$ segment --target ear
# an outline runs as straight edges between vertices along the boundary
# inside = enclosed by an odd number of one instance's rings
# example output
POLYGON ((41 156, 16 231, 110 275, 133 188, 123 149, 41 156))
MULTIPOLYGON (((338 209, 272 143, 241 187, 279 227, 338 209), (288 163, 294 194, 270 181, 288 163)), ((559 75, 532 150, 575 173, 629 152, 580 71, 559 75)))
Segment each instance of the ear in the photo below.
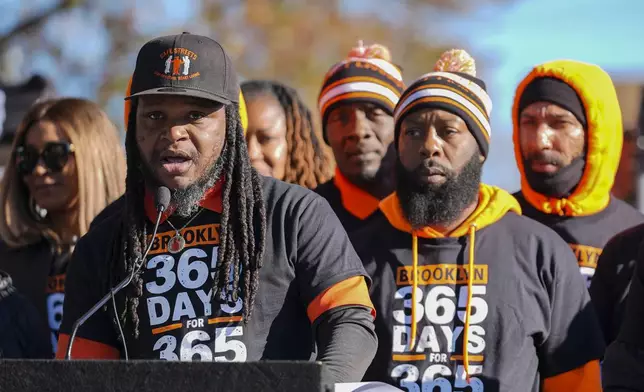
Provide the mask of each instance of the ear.
MULTIPOLYGON (((486 159, 486 158, 483 154, 480 145, 475 140, 476 149, 475 154, 478 154, 480 164, 481 163, 483 163, 486 159)), ((472 134, 472 139, 474 139, 473 135, 472 134)))

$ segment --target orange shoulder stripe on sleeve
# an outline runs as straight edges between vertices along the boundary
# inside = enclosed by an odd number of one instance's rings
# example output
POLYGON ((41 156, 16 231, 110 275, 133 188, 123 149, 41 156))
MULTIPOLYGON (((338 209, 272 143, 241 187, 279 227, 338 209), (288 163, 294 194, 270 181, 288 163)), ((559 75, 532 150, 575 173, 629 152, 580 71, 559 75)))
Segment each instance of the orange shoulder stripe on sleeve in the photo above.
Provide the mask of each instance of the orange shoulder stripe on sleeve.
MULTIPOLYGON (((71 355, 71 359, 120 359, 120 353, 118 349, 114 347, 101 343, 87 339, 77 337, 74 341, 71 355)), ((69 335, 65 334, 60 334, 57 349, 56 359, 64 359, 67 350, 69 339, 69 335)))
POLYGON ((545 378, 544 383, 543 392, 601 392, 602 390, 600 375, 600 367, 599 360, 593 360, 580 367, 553 377, 545 378))
POLYGON ((364 276, 354 276, 339 282, 329 288, 317 296, 309 305, 307 309, 307 313, 309 318, 312 323, 321 315, 328 310, 341 306, 352 305, 364 306, 371 309, 372 316, 375 318, 375 310, 371 300, 366 282, 364 276))

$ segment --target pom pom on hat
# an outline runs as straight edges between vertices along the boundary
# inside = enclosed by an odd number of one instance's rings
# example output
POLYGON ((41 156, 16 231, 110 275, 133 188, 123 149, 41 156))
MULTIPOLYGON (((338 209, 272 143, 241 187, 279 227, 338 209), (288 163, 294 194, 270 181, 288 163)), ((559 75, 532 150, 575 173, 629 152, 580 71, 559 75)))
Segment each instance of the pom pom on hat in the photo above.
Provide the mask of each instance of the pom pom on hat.
POLYGON ((476 77, 476 68, 475 61, 464 49, 452 49, 444 52, 434 66, 434 71, 450 72, 455 73, 464 73, 476 77))
POLYGON ((381 59, 390 62, 392 58, 389 49, 383 45, 379 44, 373 44, 365 47, 362 40, 358 41, 358 46, 351 49, 348 55, 349 58, 366 58, 381 59))

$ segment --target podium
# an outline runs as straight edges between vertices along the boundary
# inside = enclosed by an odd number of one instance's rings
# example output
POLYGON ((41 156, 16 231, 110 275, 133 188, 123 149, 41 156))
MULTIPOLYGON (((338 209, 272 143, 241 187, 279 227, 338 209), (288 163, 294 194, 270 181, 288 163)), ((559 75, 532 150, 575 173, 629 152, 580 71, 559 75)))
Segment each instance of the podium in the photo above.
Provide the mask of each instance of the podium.
POLYGON ((334 388, 326 369, 320 362, 288 362, 276 361, 237 363, 225 362, 116 361, 8 360, 0 360, 0 392, 131 392, 234 392, 238 391, 291 392, 332 392, 334 388))

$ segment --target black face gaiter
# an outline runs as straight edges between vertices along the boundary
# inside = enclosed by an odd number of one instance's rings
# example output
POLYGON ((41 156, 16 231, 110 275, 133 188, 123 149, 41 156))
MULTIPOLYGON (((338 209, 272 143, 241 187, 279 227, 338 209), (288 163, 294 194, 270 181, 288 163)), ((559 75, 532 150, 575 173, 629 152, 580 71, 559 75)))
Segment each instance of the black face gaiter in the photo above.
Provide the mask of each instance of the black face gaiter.
POLYGON ((530 168, 530 162, 524 161, 526 179, 531 188, 538 193, 551 197, 558 198, 564 198, 571 195, 581 180, 585 167, 585 155, 573 159, 570 164, 560 169, 555 173, 551 174, 547 173, 539 173, 533 172, 530 168))

